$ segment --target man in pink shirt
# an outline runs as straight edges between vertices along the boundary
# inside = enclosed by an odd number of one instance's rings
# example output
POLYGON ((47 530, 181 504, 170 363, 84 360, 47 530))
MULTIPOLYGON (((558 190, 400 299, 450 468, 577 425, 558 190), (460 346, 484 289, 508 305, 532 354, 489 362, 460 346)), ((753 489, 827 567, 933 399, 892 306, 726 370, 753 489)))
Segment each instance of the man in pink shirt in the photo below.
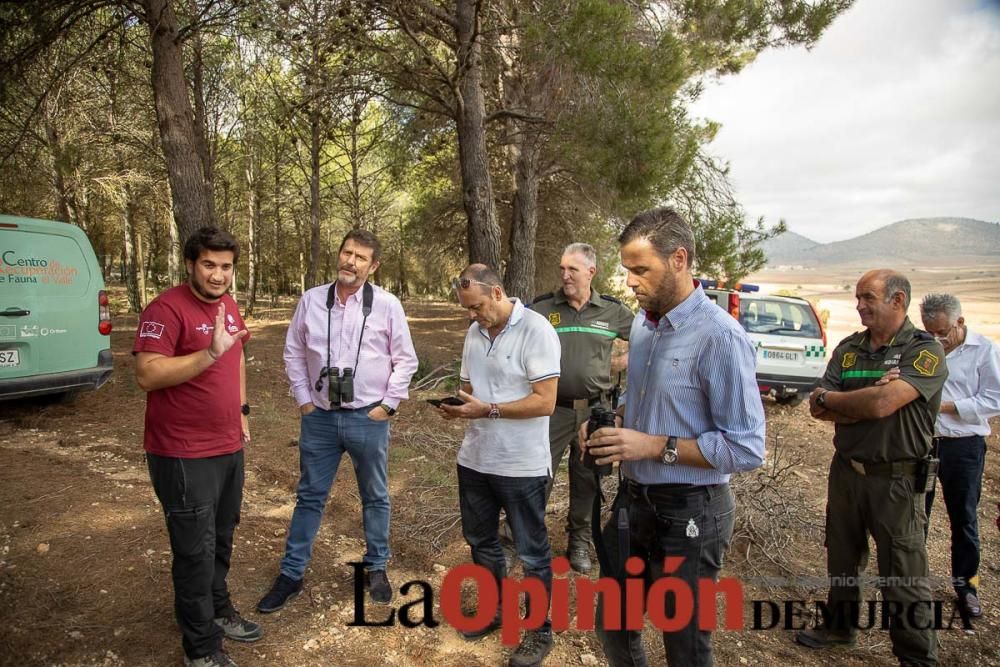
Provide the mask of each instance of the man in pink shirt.
POLYGON ((337 282, 308 289, 299 302, 287 332, 284 356, 290 387, 300 411, 300 478, 295 509, 278 578, 256 608, 263 613, 275 612, 300 591, 326 501, 343 453, 347 453, 353 462, 363 506, 363 521, 367 547, 364 559, 367 587, 374 602, 387 603, 393 596, 386 572, 389 550, 390 503, 387 480, 389 422, 400 402, 408 397, 408 384, 418 364, 402 305, 396 297, 366 280, 379 267, 381 245, 372 232, 356 228, 348 233, 339 248, 337 282))

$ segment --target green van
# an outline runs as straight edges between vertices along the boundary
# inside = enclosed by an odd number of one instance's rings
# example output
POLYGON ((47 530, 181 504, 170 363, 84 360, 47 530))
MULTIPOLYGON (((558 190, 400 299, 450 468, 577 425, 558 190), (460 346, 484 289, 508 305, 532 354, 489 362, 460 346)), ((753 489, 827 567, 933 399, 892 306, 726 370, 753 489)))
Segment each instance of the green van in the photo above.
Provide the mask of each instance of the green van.
POLYGON ((108 380, 114 368, 109 336, 112 328, 109 304, 100 268, 89 240, 80 228, 67 223, 0 215, 0 400, 4 400, 98 388, 108 380))

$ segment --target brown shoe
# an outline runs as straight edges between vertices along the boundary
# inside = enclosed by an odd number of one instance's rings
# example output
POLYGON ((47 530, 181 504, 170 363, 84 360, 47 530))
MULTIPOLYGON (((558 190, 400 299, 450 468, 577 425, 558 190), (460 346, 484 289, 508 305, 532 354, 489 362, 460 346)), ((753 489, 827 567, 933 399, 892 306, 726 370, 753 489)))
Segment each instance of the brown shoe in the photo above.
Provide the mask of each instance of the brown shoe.
POLYGON ((833 631, 824 626, 819 628, 810 628, 796 634, 795 638, 797 643, 806 647, 813 649, 820 649, 838 647, 853 647, 856 643, 856 633, 852 631, 848 631, 843 633, 833 631))

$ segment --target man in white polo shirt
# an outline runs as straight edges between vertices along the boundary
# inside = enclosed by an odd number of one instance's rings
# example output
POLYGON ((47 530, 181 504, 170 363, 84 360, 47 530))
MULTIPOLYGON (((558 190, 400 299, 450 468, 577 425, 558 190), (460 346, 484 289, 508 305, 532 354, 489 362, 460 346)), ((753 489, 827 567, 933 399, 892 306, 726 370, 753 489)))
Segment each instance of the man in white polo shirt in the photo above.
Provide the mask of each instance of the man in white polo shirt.
MULTIPOLYGON (((471 549, 473 561, 491 571, 499 583, 507 573, 498 533, 500 510, 504 509, 526 577, 539 578, 550 594, 552 582, 551 551, 544 520, 547 485, 552 472, 547 423, 555 407, 561 352, 557 334, 544 317, 524 307, 520 300, 507 298, 497 272, 482 264, 472 264, 463 271, 455 286, 460 303, 473 321, 465 338, 460 376, 462 386, 458 395, 465 403, 460 406, 441 406, 445 417, 470 419, 458 456, 458 483, 463 534, 471 549)), ((551 627, 548 618, 538 630, 527 632, 510 659, 511 667, 539 666, 553 646, 551 627)), ((483 630, 463 634, 468 639, 475 639, 496 630, 500 624, 499 616, 483 630)))

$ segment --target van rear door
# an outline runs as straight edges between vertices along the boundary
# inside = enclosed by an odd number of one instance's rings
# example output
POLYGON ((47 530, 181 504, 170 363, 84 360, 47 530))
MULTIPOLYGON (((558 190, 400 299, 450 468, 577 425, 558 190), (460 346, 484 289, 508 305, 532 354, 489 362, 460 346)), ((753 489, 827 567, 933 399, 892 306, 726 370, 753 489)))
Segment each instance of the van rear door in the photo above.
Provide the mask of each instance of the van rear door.
POLYGON ((109 347, 108 338, 100 334, 98 295, 104 284, 90 243, 79 228, 64 223, 0 216, 0 380, 93 368, 98 365, 98 351, 109 347))

